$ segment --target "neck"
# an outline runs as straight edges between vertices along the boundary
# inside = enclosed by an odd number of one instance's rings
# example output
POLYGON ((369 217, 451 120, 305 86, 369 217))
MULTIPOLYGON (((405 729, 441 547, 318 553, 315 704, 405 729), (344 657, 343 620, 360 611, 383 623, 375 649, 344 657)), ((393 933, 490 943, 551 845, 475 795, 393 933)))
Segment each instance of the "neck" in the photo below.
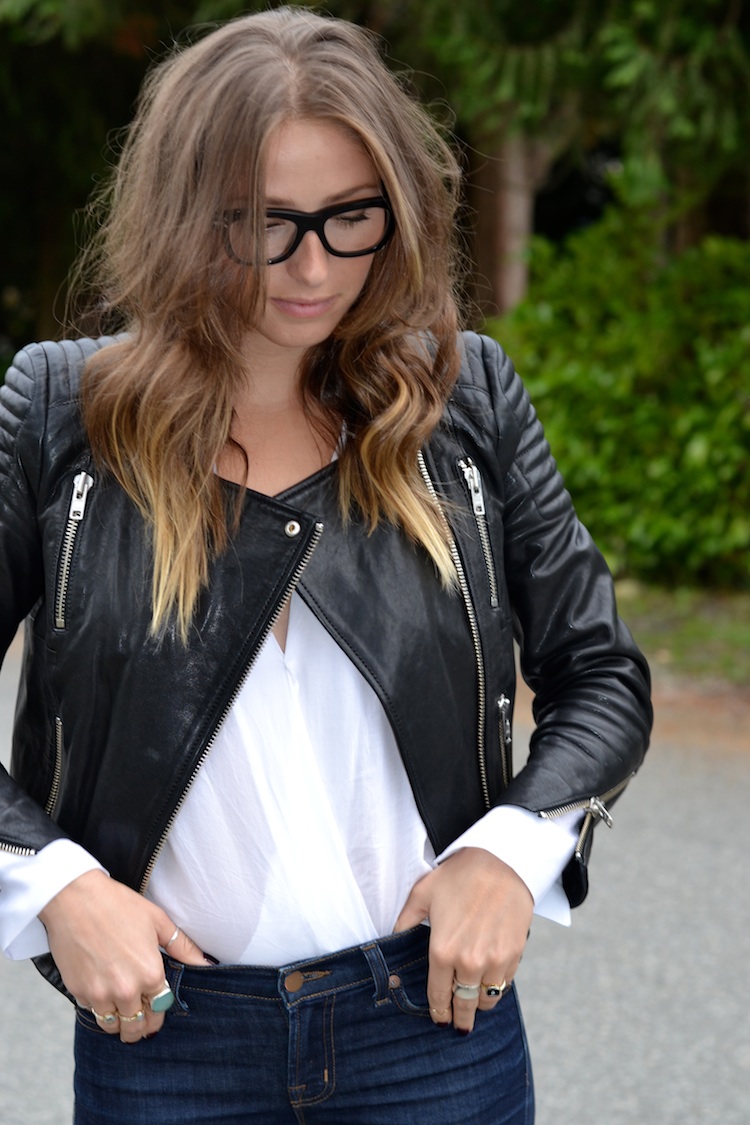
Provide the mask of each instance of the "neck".
POLYGON ((263 338, 259 333, 249 333, 245 348, 246 362, 245 366, 246 376, 241 394, 243 403, 255 409, 274 409, 298 408, 301 402, 300 391, 300 371, 307 349, 279 347, 263 338))
POLYGON ((328 436, 322 423, 324 414, 315 405, 304 402, 300 382, 300 365, 305 352, 264 346, 267 342, 261 338, 259 347, 255 347, 257 335, 248 349, 245 377, 235 398, 231 436, 236 445, 228 444, 217 464, 219 474, 272 496, 310 475, 330 462, 337 438, 328 436), (247 463, 237 447, 245 451, 247 463))

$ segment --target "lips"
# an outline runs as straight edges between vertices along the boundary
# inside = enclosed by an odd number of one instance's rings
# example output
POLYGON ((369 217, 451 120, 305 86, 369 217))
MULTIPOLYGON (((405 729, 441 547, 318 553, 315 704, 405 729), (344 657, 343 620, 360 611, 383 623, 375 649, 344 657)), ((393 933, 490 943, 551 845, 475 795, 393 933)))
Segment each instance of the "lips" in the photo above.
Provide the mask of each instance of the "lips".
POLYGON ((279 311, 289 316, 301 319, 311 319, 328 313, 334 308, 336 297, 324 299, 309 300, 305 299, 289 299, 274 297, 270 301, 279 311))

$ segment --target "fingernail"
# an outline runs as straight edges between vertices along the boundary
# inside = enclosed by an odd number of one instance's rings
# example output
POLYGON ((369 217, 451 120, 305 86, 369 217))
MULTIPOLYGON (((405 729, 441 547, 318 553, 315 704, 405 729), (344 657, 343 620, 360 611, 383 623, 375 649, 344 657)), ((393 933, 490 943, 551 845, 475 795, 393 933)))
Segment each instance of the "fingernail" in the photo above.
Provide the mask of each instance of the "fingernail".
POLYGON ((455 1029, 456 1033, 462 1036, 466 1036, 470 1033, 471 1029, 469 1028, 462 1028, 456 1027, 455 1029))
POLYGON ((439 1028, 447 1028, 451 1026, 449 1021, 442 1022, 440 1021, 434 1021, 436 1026, 439 1028))
POLYGON ((215 966, 220 964, 219 960, 204 951, 202 955, 208 964, 215 966))
POLYGON ((147 1040, 151 1040, 155 1038, 158 1033, 159 1032, 156 1032, 148 1034, 144 1037, 147 1040))

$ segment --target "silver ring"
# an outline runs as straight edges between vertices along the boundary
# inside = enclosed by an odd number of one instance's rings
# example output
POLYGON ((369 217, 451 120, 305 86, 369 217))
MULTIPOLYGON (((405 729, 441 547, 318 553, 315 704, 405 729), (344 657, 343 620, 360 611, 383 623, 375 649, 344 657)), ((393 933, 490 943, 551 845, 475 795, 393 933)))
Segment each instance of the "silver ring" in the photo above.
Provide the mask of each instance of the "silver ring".
POLYGON ((170 947, 172 943, 176 940, 180 933, 179 927, 177 927, 173 934, 164 947, 165 951, 170 947))
POLYGON ((453 993, 458 999, 467 1000, 475 1000, 479 997, 480 991, 480 985, 468 985, 455 980, 453 986, 453 993))
POLYGON ((95 1010, 92 1006, 90 1010, 97 1021, 108 1026, 110 1026, 117 1022, 118 1018, 118 1014, 115 1012, 107 1012, 101 1015, 95 1011, 95 1010))
POLYGON ((501 997, 508 987, 505 979, 504 978, 501 984, 486 984, 483 982, 480 986, 487 996, 491 998, 501 997))
POLYGON ((126 1023, 133 1022, 142 1022, 145 1018, 145 1012, 141 1009, 134 1014, 135 1015, 129 1017, 119 1014, 120 1023, 124 1022, 126 1023))

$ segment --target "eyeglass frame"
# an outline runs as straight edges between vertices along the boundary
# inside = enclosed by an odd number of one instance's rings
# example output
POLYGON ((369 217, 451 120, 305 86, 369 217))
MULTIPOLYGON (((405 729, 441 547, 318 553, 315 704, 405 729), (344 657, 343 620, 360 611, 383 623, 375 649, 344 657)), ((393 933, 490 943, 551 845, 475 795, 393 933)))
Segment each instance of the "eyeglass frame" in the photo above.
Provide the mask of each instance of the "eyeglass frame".
MULTIPOLYGON (((389 242, 396 228, 395 218, 389 201, 385 195, 331 205, 314 212, 307 212, 285 209, 270 208, 265 211, 266 218, 276 218, 293 222, 296 227, 296 233, 289 247, 283 254, 266 260, 265 265, 279 264, 292 256, 298 248, 306 234, 311 230, 315 233, 327 253, 335 257, 352 258, 374 254, 389 242), (338 251, 330 246, 324 232, 325 224, 331 217, 361 208, 377 206, 385 211, 387 219, 386 231, 375 245, 358 251, 338 251)), ((226 252, 231 259, 241 266, 252 266, 253 263, 242 258, 234 252, 229 235, 230 226, 239 208, 223 211, 223 238, 226 252)))

